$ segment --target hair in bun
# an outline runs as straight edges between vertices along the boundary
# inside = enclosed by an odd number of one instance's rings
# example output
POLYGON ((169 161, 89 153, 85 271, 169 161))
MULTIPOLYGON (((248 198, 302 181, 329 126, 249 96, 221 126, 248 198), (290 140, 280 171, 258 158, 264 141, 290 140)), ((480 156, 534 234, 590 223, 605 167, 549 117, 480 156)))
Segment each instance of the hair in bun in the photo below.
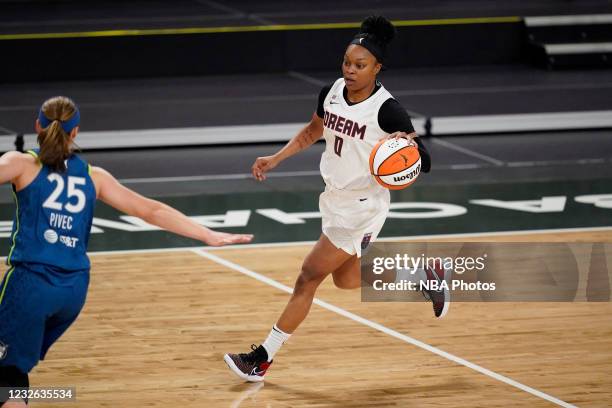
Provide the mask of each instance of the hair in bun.
POLYGON ((396 31, 394 26, 388 19, 382 16, 373 16, 368 17, 362 22, 359 34, 367 34, 369 38, 378 43, 383 47, 385 47, 393 40, 396 31))

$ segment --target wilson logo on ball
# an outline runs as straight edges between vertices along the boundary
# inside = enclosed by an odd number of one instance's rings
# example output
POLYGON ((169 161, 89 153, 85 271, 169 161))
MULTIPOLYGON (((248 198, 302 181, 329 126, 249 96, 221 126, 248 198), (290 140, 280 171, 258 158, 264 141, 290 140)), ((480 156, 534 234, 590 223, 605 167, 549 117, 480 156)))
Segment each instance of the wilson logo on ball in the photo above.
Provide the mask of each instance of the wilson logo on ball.
POLYGON ((395 190, 403 189, 414 183, 420 174, 421 166, 421 159, 417 147, 409 145, 410 141, 401 138, 399 139, 388 139, 380 141, 372 150, 369 161, 371 173, 379 184, 388 189, 395 190))
POLYGON ((420 163, 417 168, 413 171, 408 174, 403 175, 394 177, 393 180, 396 182, 400 182, 406 180, 412 180, 416 178, 420 173, 420 163))

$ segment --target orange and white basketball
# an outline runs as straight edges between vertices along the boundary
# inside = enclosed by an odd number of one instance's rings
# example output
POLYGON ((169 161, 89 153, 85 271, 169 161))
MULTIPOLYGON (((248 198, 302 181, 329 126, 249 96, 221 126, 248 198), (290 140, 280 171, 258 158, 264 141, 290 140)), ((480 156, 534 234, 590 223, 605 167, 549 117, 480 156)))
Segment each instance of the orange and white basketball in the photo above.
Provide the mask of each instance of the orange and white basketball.
POLYGON ((381 140, 372 150, 369 161, 371 173, 379 184, 388 189, 395 190, 403 189, 414 183, 419 175, 421 167, 421 159, 417 147, 409 145, 409 140, 402 138, 397 139, 389 139, 381 140))

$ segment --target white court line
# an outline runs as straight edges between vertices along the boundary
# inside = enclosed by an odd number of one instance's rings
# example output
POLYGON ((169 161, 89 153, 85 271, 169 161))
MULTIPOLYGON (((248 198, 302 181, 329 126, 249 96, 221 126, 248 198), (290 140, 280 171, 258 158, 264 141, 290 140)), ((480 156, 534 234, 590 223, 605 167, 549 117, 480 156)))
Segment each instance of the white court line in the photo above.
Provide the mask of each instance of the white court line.
MULTIPOLYGON (((397 241, 420 241, 430 239, 466 238, 483 237, 492 237, 522 235, 535 235, 545 233, 566 233, 610 231, 612 234, 612 224, 611 226, 591 227, 584 227, 556 229, 520 230, 509 231, 487 232, 423 235, 388 237, 380 238, 376 241, 384 242, 397 241)), ((190 251, 204 248, 209 251, 218 251, 240 249, 285 247, 312 245, 317 241, 295 241, 293 242, 259 243, 255 244, 243 244, 231 245, 220 247, 207 247, 202 245, 185 247, 163 248, 127 250, 92 251, 87 253, 90 256, 105 255, 117 255, 140 254, 190 251)))
POLYGON ((329 83, 325 81, 316 78, 296 71, 288 71, 288 76, 305 82, 315 86, 322 87, 328 85, 329 85, 329 83))
POLYGON ((14 136, 18 133, 6 128, 0 126, 0 131, 7 133, 0 136, 14 136))
POLYGON ((482 160, 493 164, 497 166, 503 166, 505 163, 502 161, 486 155, 482 154, 447 141, 432 137, 430 140, 434 143, 465 154, 482 160))
MULTIPOLYGON (((453 362, 476 371, 489 377, 519 389, 533 395, 563 407, 575 407, 575 406, 557 398, 521 383, 476 364, 406 335, 341 308, 324 301, 318 298, 314 298, 313 303, 330 311, 393 337, 447 359, 453 362)), ((193 250, 194 253, 226 267, 231 269, 290 294, 293 293, 293 289, 277 281, 239 265, 221 258, 218 256, 203 250, 193 250)))
MULTIPOLYGON (((404 241, 419 241, 431 239, 465 238, 510 236, 517 235, 535 235, 543 233, 564 233, 587 232, 612 231, 612 224, 611 226, 591 227, 584 227, 557 229, 522 230, 490 232, 459 233, 453 234, 424 235, 402 236, 377 238, 381 242, 404 241)), ((286 247, 314 245, 317 241, 295 241, 293 242, 259 243, 255 244, 243 244, 231 245, 220 247, 208 247, 203 245, 183 247, 141 249, 127 250, 88 251, 88 256, 121 255, 137 254, 166 253, 191 251, 199 249, 205 249, 208 251, 217 251, 241 249, 286 247)), ((7 257, 0 257, 3 262, 7 257)))
POLYGON ((206 0, 196 0, 196 2, 201 4, 206 5, 212 8, 229 14, 233 18, 239 17, 243 17, 246 15, 242 11, 232 8, 214 1, 206 0))
MULTIPOLYGON (((448 166, 448 169, 453 170, 468 170, 479 169, 487 167, 488 165, 477 164, 473 163, 467 163, 465 164, 457 164, 448 166)), ((439 168, 440 167, 436 168, 439 169, 439 168)))
POLYGON ((586 159, 568 160, 551 160, 529 161, 508 162, 507 165, 509 167, 533 167, 538 166, 561 165, 580 165, 597 164, 601 164, 606 163, 607 160, 604 158, 584 158, 586 159))
POLYGON ((246 13, 238 9, 231 7, 225 5, 219 2, 210 0, 197 0, 198 3, 204 4, 209 6, 215 9, 229 13, 233 16, 244 17, 262 25, 272 25, 275 23, 270 20, 260 17, 255 14, 246 13))

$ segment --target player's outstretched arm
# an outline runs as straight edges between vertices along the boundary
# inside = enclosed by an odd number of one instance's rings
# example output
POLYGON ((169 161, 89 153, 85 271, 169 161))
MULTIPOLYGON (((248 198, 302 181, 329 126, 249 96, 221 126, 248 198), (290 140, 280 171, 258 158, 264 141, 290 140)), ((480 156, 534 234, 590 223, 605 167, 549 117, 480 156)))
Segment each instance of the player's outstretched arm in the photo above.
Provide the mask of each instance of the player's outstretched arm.
POLYGON ((23 173, 24 167, 24 161, 23 154, 15 151, 11 151, 4 154, 0 157, 0 184, 2 184, 13 181, 19 176, 23 173))
POLYGON ((256 180, 262 181, 266 179, 265 173, 274 168, 281 162, 287 158, 292 156, 310 146, 322 137, 323 129, 323 120, 314 112, 311 121, 280 150, 274 155, 262 157, 258 157, 252 167, 252 173, 256 180))
POLYGON ((197 223, 179 211, 163 203, 143 196, 122 185, 107 171, 99 167, 92 167, 91 175, 96 187, 97 198, 120 211, 139 218, 150 224, 158 226, 163 229, 183 236, 199 240, 211 246, 220 246, 224 245, 250 242, 254 236, 247 234, 233 234, 214 231, 197 223))

